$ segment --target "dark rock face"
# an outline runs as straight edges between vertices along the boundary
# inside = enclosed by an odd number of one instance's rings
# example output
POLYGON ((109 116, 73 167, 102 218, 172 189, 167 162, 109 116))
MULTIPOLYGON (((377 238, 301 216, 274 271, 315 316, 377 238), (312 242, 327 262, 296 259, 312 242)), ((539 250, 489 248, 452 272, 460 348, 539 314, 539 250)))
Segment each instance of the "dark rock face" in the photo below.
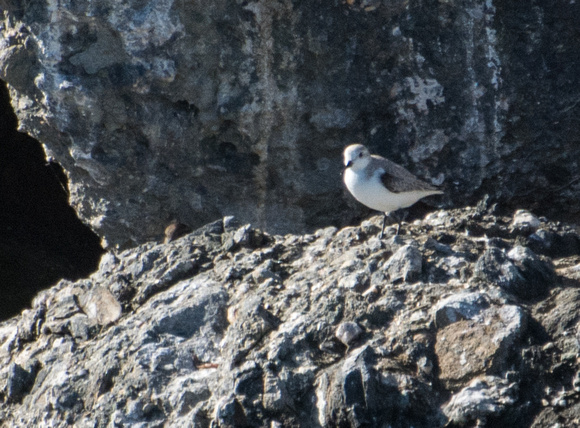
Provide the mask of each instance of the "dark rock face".
POLYGON ((507 291, 524 299, 532 299, 545 296, 548 290, 556 281, 552 266, 541 259, 527 248, 516 246, 506 254, 500 249, 496 247, 488 248, 475 265, 475 273, 484 280, 495 283, 507 291))
POLYGON ((230 213, 274 233, 310 230, 330 224, 343 225, 369 213, 342 191, 340 153, 347 144, 358 141, 404 165, 423 178, 447 189, 441 203, 465 205, 486 194, 512 207, 527 207, 543 214, 578 219, 580 192, 576 163, 580 153, 575 135, 579 135, 580 42, 575 32, 580 25, 580 3, 539 1, 530 6, 507 1, 483 2, 360 1, 334 2, 242 2, 223 0, 210 2, 140 1, 60 2, 57 9, 42 1, 3 0, 0 51, 0 77, 8 83, 22 131, 38 139, 67 173, 73 209, 110 245, 127 246, 161 236, 166 225, 175 220, 196 227, 230 213))
POLYGON ((214 222, 180 238, 162 244, 150 243, 131 249, 107 252, 93 276, 74 282, 64 280, 37 295, 31 309, 0 324, 0 419, 8 426, 90 426, 309 427, 432 427, 511 426, 524 427, 573 426, 578 417, 580 296, 580 252, 559 256, 538 255, 521 243, 536 242, 530 235, 551 236, 552 241, 580 239, 580 235, 571 227, 523 213, 534 227, 516 227, 522 211, 509 218, 496 215, 481 206, 433 213, 421 221, 403 225, 399 237, 390 226, 383 241, 378 239, 380 215, 357 227, 321 229, 309 235, 272 235, 229 218, 214 222), (529 273, 536 272, 545 287, 531 298, 520 291, 535 288, 539 279, 529 273), (518 287, 501 273, 508 262, 518 287))
POLYGON ((0 318, 5 319, 20 312, 24 307, 29 306, 33 297, 38 291, 51 285, 64 277, 73 280, 88 275, 96 269, 103 251, 98 237, 78 219, 75 212, 68 204, 68 191, 66 177, 58 164, 46 160, 45 155, 39 142, 24 134, 16 131, 17 121, 10 105, 5 85, 0 85, 0 279, 2 294, 0 301, 0 318))

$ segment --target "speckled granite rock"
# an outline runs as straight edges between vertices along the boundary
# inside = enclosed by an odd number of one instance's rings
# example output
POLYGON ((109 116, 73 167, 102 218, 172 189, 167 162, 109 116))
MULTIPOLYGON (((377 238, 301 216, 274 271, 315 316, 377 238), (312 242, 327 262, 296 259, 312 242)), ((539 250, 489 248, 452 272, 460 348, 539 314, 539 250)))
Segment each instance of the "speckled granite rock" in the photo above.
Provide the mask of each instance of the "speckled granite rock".
MULTIPOLYGON (((576 229, 539 218, 539 229, 512 228, 513 218, 497 216, 481 207, 433 213, 424 220, 402 225, 402 235, 378 239, 380 215, 357 227, 321 229, 309 235, 271 235, 227 217, 165 244, 149 243, 131 249, 107 253, 93 276, 77 282, 63 281, 38 295, 30 309, 0 325, 0 420, 7 426, 101 427, 118 426, 236 427, 337 426, 447 427, 474 426, 572 426, 576 421, 580 386, 579 341, 580 283, 572 268, 580 263, 580 251, 556 258, 538 254, 521 244, 542 229, 554 239, 580 240, 576 229), (495 256, 482 265, 479 260, 492 248, 508 255, 514 250, 542 263, 555 279, 542 295, 530 300, 493 278, 505 261, 495 256)), ((534 280, 525 274, 526 264, 512 264, 524 282, 534 280)))

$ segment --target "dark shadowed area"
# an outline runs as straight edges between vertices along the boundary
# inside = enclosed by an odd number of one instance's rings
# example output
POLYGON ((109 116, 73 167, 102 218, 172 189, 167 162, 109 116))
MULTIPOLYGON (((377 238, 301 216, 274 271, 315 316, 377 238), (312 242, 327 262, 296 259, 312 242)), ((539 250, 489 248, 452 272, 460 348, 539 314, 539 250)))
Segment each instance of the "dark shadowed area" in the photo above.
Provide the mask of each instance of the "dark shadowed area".
POLYGON ((16 130, 17 120, 10 105, 6 85, 1 81, 0 88, 0 294, 0 318, 5 319, 19 312, 29 305, 36 292, 51 285, 63 278, 74 280, 86 276, 96 269, 103 251, 98 237, 78 219, 73 209, 68 205, 67 177, 57 163, 47 161, 43 149, 38 141, 16 130))

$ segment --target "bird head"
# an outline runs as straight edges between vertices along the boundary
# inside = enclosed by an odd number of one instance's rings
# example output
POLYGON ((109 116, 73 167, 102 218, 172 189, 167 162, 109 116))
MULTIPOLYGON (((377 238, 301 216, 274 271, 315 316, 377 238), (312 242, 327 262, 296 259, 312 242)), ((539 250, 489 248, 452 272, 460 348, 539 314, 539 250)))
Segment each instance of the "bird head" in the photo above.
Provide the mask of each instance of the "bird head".
POLYGON ((345 148, 344 153, 344 162, 345 168, 351 168, 354 170, 364 169, 369 162, 371 158, 370 152, 364 145, 360 144, 353 144, 345 148))

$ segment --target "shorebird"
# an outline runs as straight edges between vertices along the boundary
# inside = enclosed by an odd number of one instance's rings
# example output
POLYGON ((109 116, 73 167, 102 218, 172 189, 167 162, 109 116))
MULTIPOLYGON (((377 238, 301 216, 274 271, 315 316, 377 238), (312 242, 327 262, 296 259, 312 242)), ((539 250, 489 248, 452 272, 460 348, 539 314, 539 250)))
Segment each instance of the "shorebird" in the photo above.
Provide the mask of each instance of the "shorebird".
POLYGON ((388 214, 402 208, 407 208, 426 196, 444 193, 436 187, 419 179, 403 167, 389 160, 377 155, 372 155, 364 145, 360 144, 348 145, 344 151, 344 160, 345 170, 343 178, 346 186, 355 199, 370 208, 384 213, 383 222, 380 238, 383 236, 386 218, 388 214))

